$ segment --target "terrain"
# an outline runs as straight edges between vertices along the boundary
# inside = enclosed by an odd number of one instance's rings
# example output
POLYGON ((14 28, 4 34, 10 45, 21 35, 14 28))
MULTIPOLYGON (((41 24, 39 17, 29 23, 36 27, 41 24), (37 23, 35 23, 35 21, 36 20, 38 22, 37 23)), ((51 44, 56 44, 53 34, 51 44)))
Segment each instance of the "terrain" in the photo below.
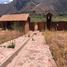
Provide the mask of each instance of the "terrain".
POLYGON ((3 43, 7 41, 9 41, 18 37, 22 35, 23 35, 23 33, 15 31, 7 31, 4 30, 0 31, 0 44, 3 43))
POLYGON ((46 42, 49 46, 53 56, 54 60, 55 60, 58 67, 67 67, 67 32, 65 31, 59 31, 61 32, 57 31, 51 31, 53 32, 49 31, 46 31, 45 34, 46 42))
POLYGON ((16 13, 29 12, 34 12, 35 11, 37 13, 42 13, 40 14, 45 13, 48 11, 49 11, 55 14, 67 14, 67 0, 14 0, 14 1, 8 4, 0 4, 0 15, 6 14, 9 13, 7 14, 12 13, 16 13))

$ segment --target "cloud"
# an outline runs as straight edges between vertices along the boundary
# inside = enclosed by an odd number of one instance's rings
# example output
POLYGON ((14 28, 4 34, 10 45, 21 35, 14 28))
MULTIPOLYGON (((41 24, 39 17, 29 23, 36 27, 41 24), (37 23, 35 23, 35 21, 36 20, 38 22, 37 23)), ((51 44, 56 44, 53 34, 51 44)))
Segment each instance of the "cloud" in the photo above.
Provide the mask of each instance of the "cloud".
POLYGON ((9 0, 11 2, 14 0, 9 0))
POLYGON ((0 4, 7 4, 13 1, 14 0, 0 0, 0 4))

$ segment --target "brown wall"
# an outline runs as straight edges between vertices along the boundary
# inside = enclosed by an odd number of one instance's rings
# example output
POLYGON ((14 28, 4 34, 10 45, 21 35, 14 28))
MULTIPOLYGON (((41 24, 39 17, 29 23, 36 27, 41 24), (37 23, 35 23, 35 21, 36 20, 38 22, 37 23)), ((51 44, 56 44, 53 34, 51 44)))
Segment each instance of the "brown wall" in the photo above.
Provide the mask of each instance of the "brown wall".
POLYGON ((38 30, 42 31, 45 30, 45 22, 39 22, 38 25, 38 30))
MULTIPOLYGON (((38 30, 42 31, 43 30, 45 29, 45 22, 38 22, 37 24, 38 26, 38 30)), ((35 25, 36 23, 32 22, 34 23, 30 23, 30 30, 34 31, 35 25)))
POLYGON ((34 29, 35 23, 30 23, 30 30, 34 31, 34 29))
MULTIPOLYGON (((67 22, 63 22, 65 21, 61 22, 52 22, 51 29, 58 30, 67 30, 67 22), (58 23, 58 27, 57 25, 58 23)), ((34 23, 30 23, 30 21, 25 21, 27 22, 20 22, 23 23, 22 26, 25 33, 26 33, 30 30, 29 29, 33 31, 34 31, 35 23, 33 22, 34 23)), ((36 23, 38 24, 38 30, 43 31, 41 30, 45 30, 45 26, 46 22, 40 22, 36 23)), ((4 28, 3 27, 3 23, 5 26, 6 22, 0 22, 0 27, 4 28)))
MULTIPOLYGON (((59 21, 61 22, 52 22, 51 29, 58 30, 59 31, 63 30, 67 30, 67 22, 62 21, 64 22, 59 21), (58 26, 57 27, 57 25, 58 25, 58 26)), ((46 22, 41 22, 37 23, 38 25, 38 30, 43 31, 41 30, 45 30, 45 26, 46 22)), ((34 30, 35 23, 30 23, 30 30, 34 30)))
POLYGON ((25 33, 29 32, 29 22, 25 22, 24 32, 25 31, 24 33, 27 34, 25 33))
POLYGON ((52 23, 51 27, 55 29, 56 31, 56 29, 59 30, 67 30, 67 22, 63 22, 65 21, 61 22, 52 22, 52 23), (58 26, 57 27, 57 25, 58 25, 58 26))

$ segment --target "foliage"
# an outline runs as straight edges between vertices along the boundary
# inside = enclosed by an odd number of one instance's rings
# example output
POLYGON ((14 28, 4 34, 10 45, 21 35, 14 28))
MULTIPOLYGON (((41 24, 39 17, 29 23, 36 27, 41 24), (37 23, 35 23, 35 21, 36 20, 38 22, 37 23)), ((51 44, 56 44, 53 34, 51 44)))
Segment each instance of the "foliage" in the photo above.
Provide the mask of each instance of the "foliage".
POLYGON ((58 66, 59 67, 67 67, 67 32, 63 31, 59 32, 58 30, 57 32, 55 31, 50 32, 52 31, 46 31, 45 34, 46 41, 50 47, 50 49, 54 59, 56 62, 58 66))
POLYGON ((15 43, 12 42, 11 45, 8 45, 7 48, 15 48, 15 43))
POLYGON ((45 22, 46 21, 45 18, 46 20, 45 16, 41 15, 32 15, 31 18, 31 22, 45 22))
POLYGON ((52 21, 57 21, 55 22, 60 21, 67 21, 67 16, 53 16, 52 21))
POLYGON ((3 30, 1 31, 0 32, 0 44, 5 42, 8 41, 12 40, 19 37, 20 36, 24 35, 23 34, 22 32, 14 31, 7 31, 3 30))

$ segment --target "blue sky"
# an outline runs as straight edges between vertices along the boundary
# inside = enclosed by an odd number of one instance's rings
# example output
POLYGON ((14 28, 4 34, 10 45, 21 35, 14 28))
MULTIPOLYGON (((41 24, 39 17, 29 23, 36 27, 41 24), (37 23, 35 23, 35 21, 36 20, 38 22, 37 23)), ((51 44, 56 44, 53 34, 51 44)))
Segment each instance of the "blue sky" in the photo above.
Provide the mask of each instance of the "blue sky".
POLYGON ((7 4, 13 1, 14 0, 0 0, 0 4, 7 4))

